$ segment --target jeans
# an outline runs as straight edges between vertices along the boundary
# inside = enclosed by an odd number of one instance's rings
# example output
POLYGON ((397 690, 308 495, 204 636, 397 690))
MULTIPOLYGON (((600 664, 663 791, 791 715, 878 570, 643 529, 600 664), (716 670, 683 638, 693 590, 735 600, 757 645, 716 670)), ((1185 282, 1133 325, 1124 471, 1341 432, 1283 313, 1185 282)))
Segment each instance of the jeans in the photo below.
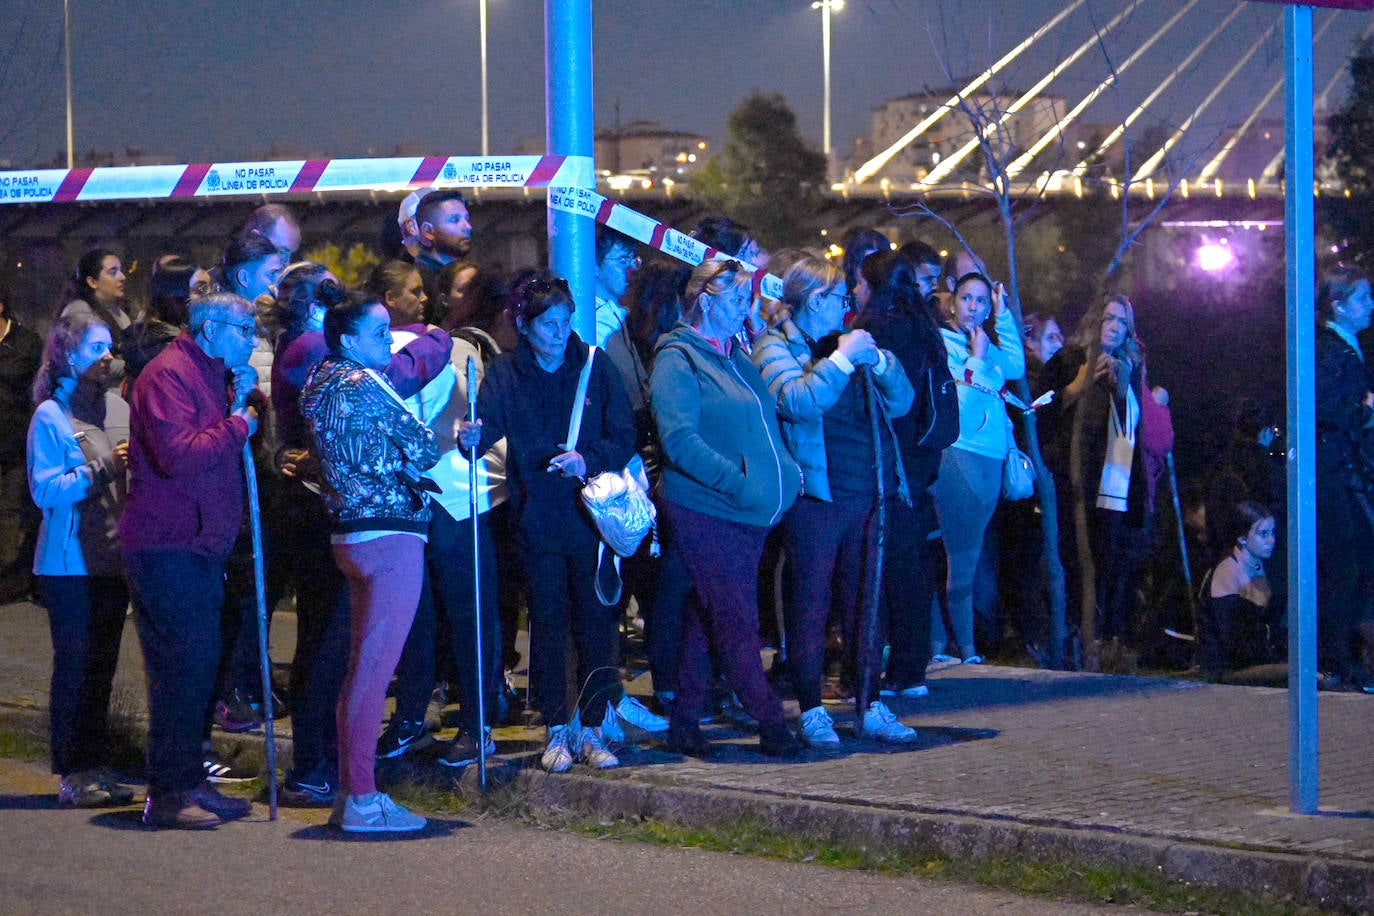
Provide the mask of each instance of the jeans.
POLYGON ((346 581, 334 559, 329 539, 330 521, 321 498, 298 484, 287 483, 279 494, 289 510, 280 512, 280 554, 284 573, 294 585, 296 597, 297 634, 288 687, 293 743, 293 773, 305 775, 322 763, 337 764, 338 740, 335 710, 347 669, 349 649, 350 607, 346 581))
POLYGON ((128 551, 125 561, 149 686, 148 791, 152 797, 194 789, 204 780, 201 747, 210 714, 221 652, 220 621, 224 590, 225 557, 207 556, 176 548, 128 551))
POLYGON ((50 735, 52 772, 63 776, 101 766, 108 761, 108 710, 120 647, 129 594, 124 578, 100 576, 39 576, 41 599, 48 612, 53 651, 53 668, 50 687, 50 735))
MULTIPOLYGON (((785 622, 788 668, 801 710, 806 711, 822 704, 821 686, 824 673, 826 630, 832 607, 837 607, 844 627, 846 652, 852 659, 858 659, 859 612, 871 517, 874 503, 871 498, 840 498, 832 502, 802 496, 783 519, 782 528, 787 559, 785 570, 785 622)), ((880 653, 870 652, 869 663, 880 662, 880 653)))
POLYGON ((679 550, 694 583, 696 598, 687 604, 679 660, 677 704, 682 718, 700 717, 711 670, 711 648, 715 650, 722 669, 746 711, 765 729, 784 725, 783 706, 766 679, 760 657, 758 591, 758 569, 768 529, 720 519, 665 501, 665 506, 679 550))
MULTIPOLYGON (((478 716, 477 646, 478 598, 473 575, 473 527, 471 519, 456 521, 441 508, 435 507, 426 554, 431 593, 446 622, 448 665, 456 673, 460 707, 460 726, 468 734, 476 736, 480 723, 478 716)), ((500 683, 501 623, 497 598, 496 547, 485 514, 479 514, 478 521, 479 576, 482 659, 481 669, 486 688, 481 694, 487 724, 491 724, 495 715, 497 696, 496 685, 500 683)))
POLYGON ((579 709, 583 725, 598 728, 604 718, 607 704, 619 700, 621 688, 617 659, 618 641, 618 618, 616 608, 602 605, 595 593, 597 550, 595 545, 573 554, 525 553, 525 565, 530 587, 530 680, 535 704, 548 727, 568 723, 574 707, 579 709), (570 635, 576 652, 576 703, 569 703, 565 648, 570 635))
POLYGON ((930 656, 931 605, 940 574, 936 538, 937 525, 932 501, 928 492, 913 493, 914 506, 908 506, 898 498, 888 499, 886 549, 883 580, 884 605, 890 649, 886 675, 888 682, 902 688, 923 684, 930 656))

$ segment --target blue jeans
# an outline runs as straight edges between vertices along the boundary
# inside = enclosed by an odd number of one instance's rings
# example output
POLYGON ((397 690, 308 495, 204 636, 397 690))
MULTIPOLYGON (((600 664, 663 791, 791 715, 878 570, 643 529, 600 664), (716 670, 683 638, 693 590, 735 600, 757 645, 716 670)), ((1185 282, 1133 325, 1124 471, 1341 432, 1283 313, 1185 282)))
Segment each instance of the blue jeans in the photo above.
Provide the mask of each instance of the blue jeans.
POLYGON ((202 739, 211 711, 221 650, 220 622, 224 591, 225 557, 204 556, 182 549, 129 551, 125 560, 149 685, 148 790, 152 797, 193 789, 203 781, 202 739))
POLYGON ((41 599, 48 612, 53 650, 53 667, 50 689, 50 733, 52 772, 63 776, 101 766, 108 761, 108 711, 128 601, 128 588, 121 577, 59 576, 39 576, 41 599))

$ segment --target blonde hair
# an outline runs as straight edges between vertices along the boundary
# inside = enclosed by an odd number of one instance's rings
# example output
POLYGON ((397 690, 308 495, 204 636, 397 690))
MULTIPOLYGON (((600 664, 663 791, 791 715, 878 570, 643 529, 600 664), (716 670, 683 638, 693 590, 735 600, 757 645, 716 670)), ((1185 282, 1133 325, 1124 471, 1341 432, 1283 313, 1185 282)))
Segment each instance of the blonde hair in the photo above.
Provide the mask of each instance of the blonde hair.
POLYGON ((827 294, 845 279, 843 272, 836 266, 818 258, 806 257, 794 264, 784 275, 782 302, 787 305, 794 314, 802 310, 815 293, 827 294))
POLYGON ((705 261, 693 269, 686 283, 684 296, 685 300, 684 320, 695 327, 702 317, 701 296, 708 295, 713 297, 721 295, 731 288, 751 285, 752 275, 740 261, 732 259, 715 259, 705 261))

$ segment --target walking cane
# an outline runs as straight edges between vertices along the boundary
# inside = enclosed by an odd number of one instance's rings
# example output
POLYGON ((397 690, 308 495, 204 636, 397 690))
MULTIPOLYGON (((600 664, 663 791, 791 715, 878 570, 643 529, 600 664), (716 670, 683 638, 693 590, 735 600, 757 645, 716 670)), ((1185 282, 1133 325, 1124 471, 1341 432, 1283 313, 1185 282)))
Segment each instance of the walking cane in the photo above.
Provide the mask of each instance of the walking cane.
POLYGON ((1195 599, 1186 536, 1186 529, 1182 512, 1173 453, 1169 451, 1166 455, 1166 465, 1170 482, 1173 506, 1176 518, 1184 579, 1187 591, 1187 604, 1191 618, 1192 634, 1185 634, 1166 628, 1166 634, 1177 639, 1192 641, 1196 640, 1197 625, 1195 599))
MULTIPOLYGON (((478 460, 477 445, 470 449, 469 460, 469 499, 472 530, 475 645, 475 671, 477 688, 477 707, 478 727, 475 739, 477 743, 480 786, 484 791, 487 787, 485 693, 482 614, 482 596, 479 527, 478 460)), ((466 370, 469 422, 476 422, 478 385, 476 359, 469 355, 466 370)))
POLYGON ((863 383, 872 429, 875 465, 877 471, 876 506, 872 521, 872 534, 869 540, 870 553, 867 558, 859 631, 859 644, 857 654, 859 669, 855 697, 856 703, 857 733, 862 734, 864 714, 876 691, 872 681, 873 655, 882 651, 878 645, 879 622, 886 536, 884 459, 881 430, 882 419, 873 379, 868 367, 862 367, 860 377, 863 383))
POLYGON ((250 528, 252 538, 258 647, 262 674, 263 709, 269 790, 269 820, 276 821, 278 812, 278 791, 276 767, 274 713, 270 659, 268 644, 268 623, 259 494, 252 445, 250 441, 245 444, 243 456, 248 495, 250 528))

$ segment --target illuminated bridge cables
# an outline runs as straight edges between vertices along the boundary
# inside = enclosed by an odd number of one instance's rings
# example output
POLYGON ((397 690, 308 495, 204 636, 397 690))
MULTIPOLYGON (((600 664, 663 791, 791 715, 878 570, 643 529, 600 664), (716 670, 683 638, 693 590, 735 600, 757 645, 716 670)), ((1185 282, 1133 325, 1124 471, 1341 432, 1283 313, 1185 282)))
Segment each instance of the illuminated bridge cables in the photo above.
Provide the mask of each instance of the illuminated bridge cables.
POLYGON ((1072 2, 978 76, 971 81, 893 144, 859 167, 854 173, 853 180, 855 184, 862 184, 882 169, 889 161, 930 128, 950 111, 958 109, 961 100, 980 88, 1048 32, 1084 4, 1087 0, 1072 0, 1072 2))
POLYGON ((1186 133, 1201 114, 1214 101, 1265 43, 1271 38, 1281 20, 1280 16, 1256 41, 1180 126, 1174 132, 1159 150, 1150 157, 1131 179, 1132 184, 1143 180, 1157 170, 1164 161, 1166 155, 1186 133))
MULTIPOLYGON (((1261 172, 1260 183, 1267 183, 1278 181, 1278 173, 1282 167, 1285 150, 1281 147, 1261 172)), ((1346 66, 1341 66, 1327 83, 1321 93, 1317 95, 1314 106, 1318 109, 1325 108, 1328 98, 1330 94, 1347 71, 1346 66)), ((1374 32, 1374 22, 1370 23, 1356 43, 1356 46, 1362 45, 1374 32)))
POLYGON ((1169 31, 1178 21, 1198 4, 1201 0, 1191 0, 1162 26, 1136 49, 1076 105, 1054 124, 1045 134, 1008 166, 1007 177, 1012 180, 1028 167, 1035 157, 1056 140, 1062 137, 1066 128, 1075 121, 1082 112, 1112 86, 1121 75, 1169 31))
POLYGON ((1102 36, 1109 32, 1135 11, 1137 4, 1128 4, 1117 16, 1083 42, 1070 54, 1062 60, 1028 90, 997 115, 993 123, 973 124, 975 137, 943 160, 931 170, 921 183, 927 186, 935 185, 947 177, 974 151, 979 148, 982 138, 1002 125, 1012 116, 1031 102, 1055 79, 1065 70, 1100 43, 1102 36))
POLYGON ((1094 151, 1076 165, 1073 170, 1074 177, 1082 177, 1088 169, 1090 161, 1101 156, 1119 140, 1136 120, 1146 112, 1151 104, 1164 92, 1181 73, 1185 72, 1188 68, 1240 13, 1245 6, 1244 2, 1237 2, 1235 7, 1218 25, 1207 38, 1192 51, 1178 67, 1168 74, 1140 105, 1135 108, 1102 142, 1094 151))
MULTIPOLYGON (((1249 130, 1277 95, 1284 85, 1284 81, 1281 76, 1246 119, 1198 175, 1197 184, 1204 185, 1214 178, 1232 151, 1247 134, 1249 130)), ((1340 15, 1334 11, 1317 32, 1313 41, 1318 42, 1340 15)))

